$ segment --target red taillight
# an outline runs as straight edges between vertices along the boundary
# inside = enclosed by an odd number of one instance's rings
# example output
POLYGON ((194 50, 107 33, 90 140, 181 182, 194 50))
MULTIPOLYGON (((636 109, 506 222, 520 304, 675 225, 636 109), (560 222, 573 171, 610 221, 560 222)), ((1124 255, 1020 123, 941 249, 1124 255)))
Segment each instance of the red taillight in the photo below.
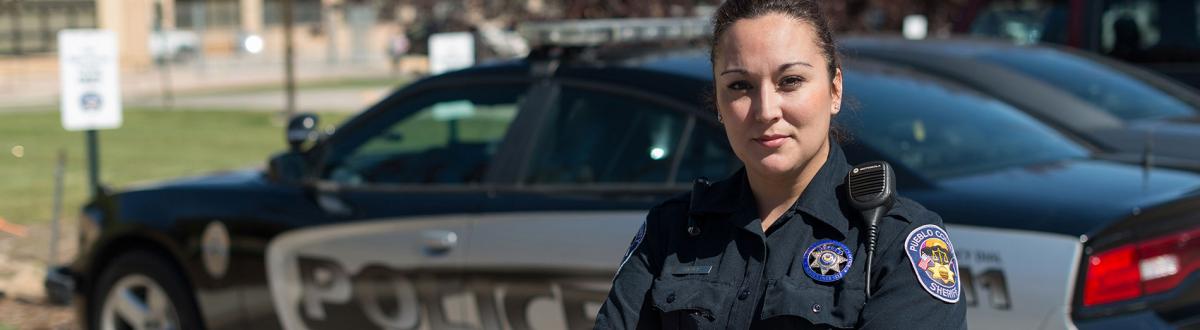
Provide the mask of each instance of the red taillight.
POLYGON ((1137 298, 1143 295, 1164 292, 1174 288, 1190 274, 1200 268, 1200 229, 1148 239, 1141 242, 1123 245, 1091 256, 1088 260, 1083 299, 1084 307, 1117 302, 1137 298))
POLYGON ((1124 300, 1140 296, 1142 292, 1135 248, 1131 245, 1126 245, 1090 257, 1084 291, 1084 305, 1089 306, 1124 300))

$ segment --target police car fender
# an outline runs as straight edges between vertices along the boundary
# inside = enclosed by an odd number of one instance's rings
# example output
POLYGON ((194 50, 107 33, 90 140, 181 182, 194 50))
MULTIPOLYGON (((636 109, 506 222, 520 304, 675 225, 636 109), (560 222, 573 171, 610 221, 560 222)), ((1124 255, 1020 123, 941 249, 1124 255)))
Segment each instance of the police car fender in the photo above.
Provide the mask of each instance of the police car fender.
POLYGON ((1037 232, 951 224, 947 224, 946 229, 953 241, 959 267, 962 294, 959 303, 968 305, 967 318, 973 329, 1074 329, 1069 317, 1070 301, 1078 271, 1077 262, 1083 248, 1077 237, 1037 232))

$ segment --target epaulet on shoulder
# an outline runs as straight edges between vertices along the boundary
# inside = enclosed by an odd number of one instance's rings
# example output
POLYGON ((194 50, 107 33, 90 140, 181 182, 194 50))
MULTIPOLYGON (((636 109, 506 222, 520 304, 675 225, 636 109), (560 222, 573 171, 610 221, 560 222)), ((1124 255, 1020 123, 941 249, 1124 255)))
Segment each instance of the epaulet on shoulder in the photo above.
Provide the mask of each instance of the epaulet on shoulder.
POLYGON ((703 193, 712 184, 706 178, 696 179, 693 185, 693 189, 673 196, 653 207, 650 212, 650 217, 657 222, 667 222, 670 227, 676 226, 676 221, 683 221, 679 228, 685 228, 688 233, 692 236, 697 236, 700 232, 695 220, 690 214, 696 202, 692 199, 699 193, 703 193))
POLYGON ((691 191, 687 191, 676 195, 669 198, 661 202, 652 208, 661 210, 665 209, 669 209, 684 208, 685 211, 690 205, 691 191))
POLYGON ((667 205, 679 203, 680 204, 688 204, 690 201, 692 193, 691 191, 686 191, 673 196, 659 204, 662 205, 667 205))
POLYGON ((693 184, 692 190, 681 193, 671 197, 655 206, 655 208, 662 208, 673 207, 677 205, 682 205, 690 210, 693 202, 692 198, 699 190, 705 190, 712 185, 711 181, 703 177, 695 180, 693 184))
POLYGON ((657 233, 665 228, 684 228, 689 208, 690 192, 686 192, 671 197, 659 203, 651 208, 647 216, 646 223, 647 229, 652 232, 657 233))
POLYGON ((898 197, 894 206, 888 215, 896 217, 914 224, 935 224, 942 225, 941 217, 936 213, 927 209, 919 203, 906 197, 898 197))

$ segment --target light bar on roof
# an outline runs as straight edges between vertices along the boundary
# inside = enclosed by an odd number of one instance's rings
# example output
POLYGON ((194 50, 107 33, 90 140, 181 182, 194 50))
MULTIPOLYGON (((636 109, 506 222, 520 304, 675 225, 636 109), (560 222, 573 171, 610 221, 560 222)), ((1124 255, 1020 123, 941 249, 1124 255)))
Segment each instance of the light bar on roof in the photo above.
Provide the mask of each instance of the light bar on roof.
POLYGON ((701 38, 711 35, 711 24, 707 18, 697 17, 695 18, 654 18, 620 19, 575 20, 528 23, 522 24, 518 29, 521 35, 533 46, 594 46, 610 44, 640 42, 683 41, 701 38))

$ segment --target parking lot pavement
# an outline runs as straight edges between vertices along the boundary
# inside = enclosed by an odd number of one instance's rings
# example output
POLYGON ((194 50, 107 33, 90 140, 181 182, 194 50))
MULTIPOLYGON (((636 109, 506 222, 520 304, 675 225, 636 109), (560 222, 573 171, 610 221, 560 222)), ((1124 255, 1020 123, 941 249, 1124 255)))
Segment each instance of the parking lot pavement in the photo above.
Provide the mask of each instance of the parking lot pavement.
POLYGON ((0 298, 0 325, 10 326, 15 329, 30 330, 39 330, 46 329, 59 330, 78 329, 73 312, 69 306, 53 306, 43 303, 30 302, 6 298, 0 298))
MULTIPOLYGON (((50 305, 46 300, 42 284, 46 270, 50 237, 50 227, 47 223, 28 225, 24 236, 17 236, 0 231, 0 327, 9 326, 18 329, 76 329, 74 314, 70 307, 50 305)), ((70 239, 76 228, 72 225, 60 229, 59 260, 70 260, 76 251, 74 240, 70 239)))

